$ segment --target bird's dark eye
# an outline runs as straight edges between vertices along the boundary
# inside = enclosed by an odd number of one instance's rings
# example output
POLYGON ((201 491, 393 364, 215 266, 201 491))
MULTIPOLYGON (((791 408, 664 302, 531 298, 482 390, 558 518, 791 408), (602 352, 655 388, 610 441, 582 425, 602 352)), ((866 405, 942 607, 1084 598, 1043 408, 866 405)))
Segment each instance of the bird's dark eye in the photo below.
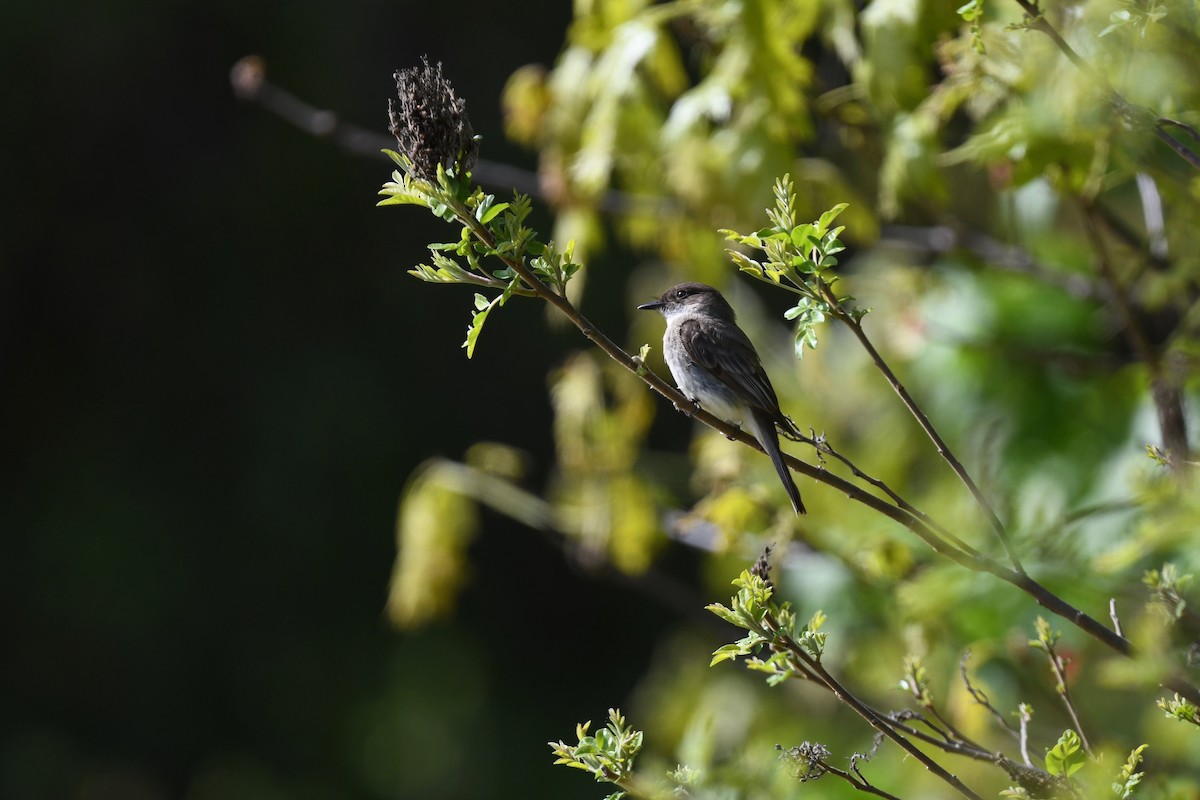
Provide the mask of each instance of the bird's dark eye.
POLYGON ((689 292, 684 289, 680 289, 675 292, 676 299, 682 299, 688 296, 689 292))

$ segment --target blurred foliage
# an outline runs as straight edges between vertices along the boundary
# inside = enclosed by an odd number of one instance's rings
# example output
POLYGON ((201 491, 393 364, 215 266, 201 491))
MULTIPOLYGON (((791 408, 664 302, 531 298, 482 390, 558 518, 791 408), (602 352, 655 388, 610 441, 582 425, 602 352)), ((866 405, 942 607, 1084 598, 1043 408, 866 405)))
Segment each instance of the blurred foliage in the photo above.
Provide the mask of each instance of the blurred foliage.
MULTIPOLYGON (((920 659, 920 705, 936 703, 946 721, 988 750, 1015 753, 1006 727, 1027 729, 1030 763, 1048 780, 1040 790, 981 761, 951 761, 956 775, 986 796, 1101 786, 1121 797, 1189 797, 1200 791, 1200 738, 1186 726, 1164 729, 1155 684, 1176 674, 1195 685, 1200 673, 1185 653, 1200 634, 1191 621, 1185 576, 1200 568, 1198 492, 1187 435, 1195 427, 1200 275, 1200 173, 1190 161, 1200 117, 1200 12, 1184 0, 1138 3, 1091 0, 1065 7, 991 1, 952 6, 908 0, 789 2, 785 0, 581 0, 556 64, 520 68, 502 98, 508 135, 537 152, 544 199, 557 211, 553 241, 574 243, 568 262, 588 263, 607 249, 636 264, 628 274, 584 269, 588 283, 559 281, 557 290, 586 305, 592 295, 633 304, 680 280, 702 280, 725 290, 764 358, 786 413, 989 557, 1002 552, 979 509, 845 328, 820 327, 847 289, 874 311, 862 324, 997 509, 1027 570, 1052 591, 1101 620, 1111 607, 1138 654, 1122 657, 1066 623, 1038 621, 1034 602, 1007 584, 942 560, 902 528, 816 483, 807 519, 788 518, 767 461, 698 427, 690 449, 678 440, 678 423, 653 425, 654 399, 637 380, 589 352, 549 365, 556 458, 540 491, 500 476, 492 487, 511 499, 507 513, 561 537, 574 557, 637 575, 669 548, 703 548, 710 595, 767 541, 779 545, 778 589, 811 615, 809 652, 884 709, 903 706, 896 679, 920 659), (839 295, 814 294, 782 312, 779 294, 755 295, 738 277, 738 268, 773 285, 838 266, 839 295), (795 180, 786 222, 761 230, 777 176, 795 180), (1053 670, 1049 676, 1024 646, 1032 629, 1053 670), (971 681, 957 666, 968 647, 978 654, 971 681), (723 253, 719 230, 733 239, 732 265, 723 253), (771 252, 773 234, 801 248, 771 252), (796 322, 791 348, 780 316, 796 322)), ((951 790, 904 764, 888 743, 866 764, 872 732, 833 700, 794 680, 772 689, 697 668, 705 646, 690 634, 667 635, 632 705, 646 742, 638 767, 671 775, 676 792, 727 797, 800 796, 817 769, 869 770, 872 783, 900 796, 943 797, 951 790), (777 762, 780 741, 793 768, 777 762)), ((469 502, 503 508, 490 493, 462 491, 444 512, 448 543, 437 542, 433 500, 410 488, 402 501, 397 575, 448 603, 450 583, 418 568, 424 548, 452 548, 469 502)), ((624 338, 661 375, 657 326, 638 318, 624 338)), ((1168 717, 1195 722, 1195 708, 1179 698, 1159 700, 1168 717)), ((751 656, 771 639, 753 635, 717 654, 751 656)), ((778 683, 788 675, 776 652, 752 663, 778 683)), ((822 796, 854 796, 855 786, 825 782, 822 796)), ((846 467, 830 459, 822 468, 851 480, 846 467)))

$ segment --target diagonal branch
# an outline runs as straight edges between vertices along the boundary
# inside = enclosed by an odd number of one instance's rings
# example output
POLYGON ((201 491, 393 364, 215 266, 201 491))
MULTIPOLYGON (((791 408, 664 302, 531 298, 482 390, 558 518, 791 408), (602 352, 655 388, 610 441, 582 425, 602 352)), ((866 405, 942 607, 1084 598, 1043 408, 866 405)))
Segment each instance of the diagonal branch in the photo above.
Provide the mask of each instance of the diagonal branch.
POLYGON ((789 635, 780 636, 781 629, 777 620, 769 613, 763 619, 763 626, 771 633, 779 638, 789 654, 789 662, 809 678, 817 681, 874 728, 895 743, 932 773, 952 787, 963 796, 975 800, 983 799, 905 737, 879 713, 863 703, 830 674, 819 661, 803 649, 789 635))
POLYGON ((848 311, 827 285, 822 284, 822 292, 835 316, 849 328, 874 363, 935 446, 939 453, 966 487, 987 518, 994 533, 1001 543, 1016 572, 1026 574, 1002 522, 975 482, 935 428, 930 420, 876 349, 861 324, 861 319, 848 311))
POLYGON ((913 506, 882 480, 867 474, 849 459, 830 445, 824 434, 816 435, 810 427, 810 436, 799 435, 794 439, 811 445, 817 452, 819 460, 822 454, 828 454, 845 465, 855 477, 874 486, 887 495, 896 505, 919 519, 941 536, 947 539, 964 552, 974 558, 981 555, 977 550, 943 527, 924 512, 913 506))

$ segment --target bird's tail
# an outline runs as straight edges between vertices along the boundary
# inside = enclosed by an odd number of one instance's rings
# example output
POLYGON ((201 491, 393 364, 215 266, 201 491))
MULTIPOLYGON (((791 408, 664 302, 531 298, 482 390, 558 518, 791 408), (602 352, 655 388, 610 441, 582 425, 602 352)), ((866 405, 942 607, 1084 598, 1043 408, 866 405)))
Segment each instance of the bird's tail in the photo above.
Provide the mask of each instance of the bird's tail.
POLYGON ((752 432, 770 458, 787 493, 797 515, 806 514, 806 509, 801 499, 800 493, 794 481, 780 449, 778 436, 775 429, 775 421, 764 413, 753 409, 751 417, 753 428, 752 432))

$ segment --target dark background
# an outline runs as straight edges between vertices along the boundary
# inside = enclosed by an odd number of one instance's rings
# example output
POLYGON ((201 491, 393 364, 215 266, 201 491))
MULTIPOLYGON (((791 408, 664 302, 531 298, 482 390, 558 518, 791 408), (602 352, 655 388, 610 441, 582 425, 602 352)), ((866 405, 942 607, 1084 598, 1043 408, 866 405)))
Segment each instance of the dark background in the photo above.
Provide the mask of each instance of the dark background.
POLYGON ((515 302, 493 319, 472 363, 458 347, 468 322, 469 296, 459 287, 427 287, 404 274, 447 229, 422 209, 373 207, 390 163, 349 155, 232 96, 227 74, 237 58, 258 53, 273 80, 319 106, 383 132, 394 70, 429 54, 464 96, 487 158, 533 167, 533 159, 504 142, 497 109, 505 78, 521 64, 553 62, 568 23, 569 3, 138 3, 20 4, 7 10, 0 41, 5 89, 0 179, 7 202, 0 248, 0 363, 4 417, 0 555, 0 796, 19 798, 502 797, 536 790, 592 796, 590 780, 552 765, 545 740, 571 736, 574 724, 624 700, 649 658, 637 655, 670 620, 661 612, 639 613, 636 631, 623 621, 641 602, 619 587, 578 574, 546 540, 489 515, 474 555, 480 564, 455 621, 407 637, 389 628, 382 613, 394 550, 394 509, 407 475, 434 454, 456 458, 474 440, 494 439, 525 447, 543 470, 552 444, 544 388, 545 370, 582 343, 569 331, 547 331, 540 307, 515 302), (558 632, 590 603, 606 606, 587 641, 564 640, 558 632), (626 652, 616 670, 596 664, 617 639, 626 652), (569 599, 547 613, 532 593, 569 599))

